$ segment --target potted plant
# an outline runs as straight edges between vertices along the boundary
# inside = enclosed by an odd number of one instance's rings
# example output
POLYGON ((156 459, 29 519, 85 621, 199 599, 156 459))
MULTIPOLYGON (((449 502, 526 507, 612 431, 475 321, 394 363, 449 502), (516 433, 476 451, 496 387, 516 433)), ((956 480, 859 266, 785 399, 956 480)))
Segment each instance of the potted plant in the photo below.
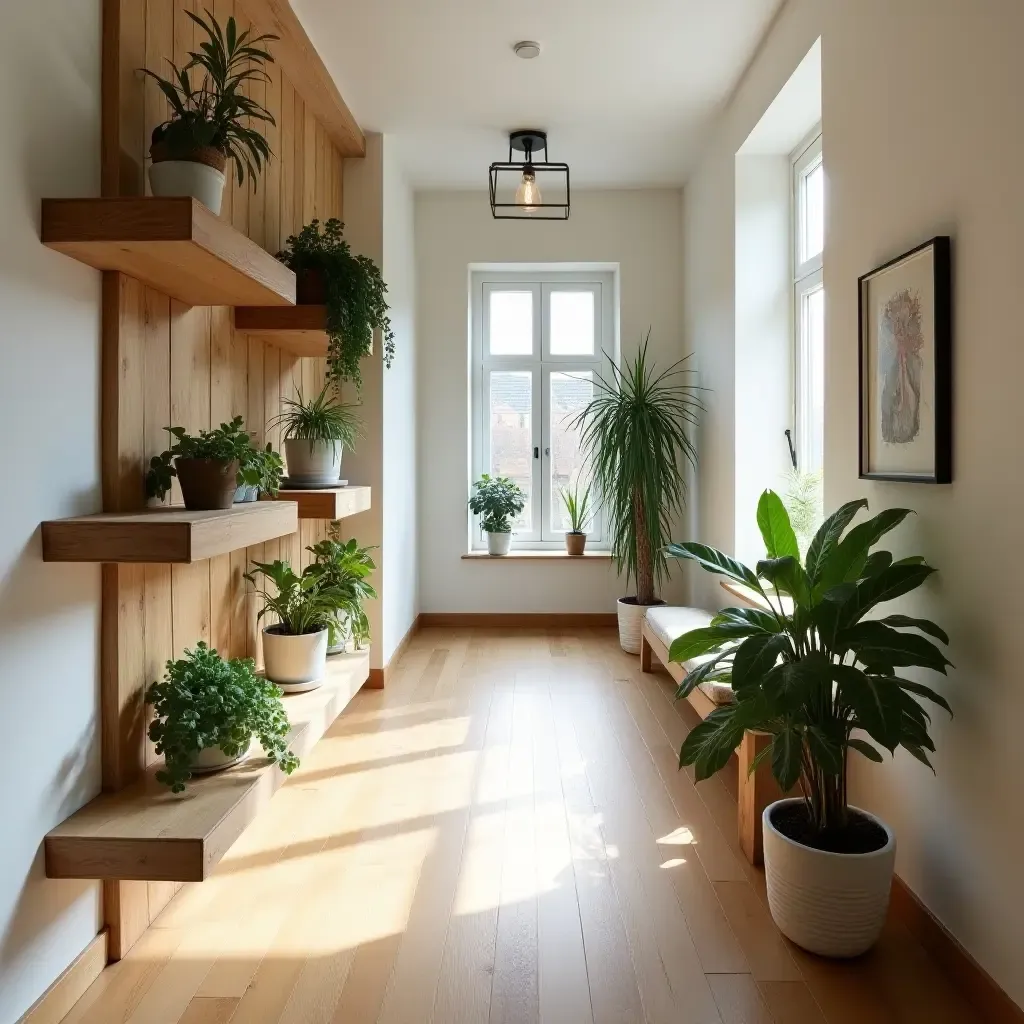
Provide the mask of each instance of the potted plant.
POLYGON ((512 524, 525 507, 525 494, 517 484, 505 477, 493 478, 484 473, 473 485, 474 490, 469 500, 469 506, 472 512, 481 516, 481 528, 487 534, 488 552, 491 556, 507 555, 510 549, 512 524))
POLYGON ((580 443, 591 462, 595 484, 606 508, 612 553, 619 574, 636 581, 636 595, 620 598, 617 603, 620 644, 627 653, 639 653, 642 621, 647 607, 660 603, 655 590, 667 573, 663 550, 669 540, 671 525, 683 509, 686 491, 686 463, 695 468, 698 454, 687 432, 704 408, 698 396, 700 388, 688 382, 693 371, 684 367, 684 358, 658 374, 647 358, 649 331, 633 361, 621 369, 613 364, 611 379, 594 374, 594 397, 573 423, 580 431, 580 443))
POLYGON ((183 659, 167 662, 164 680, 150 685, 146 699, 156 714, 147 733, 164 759, 164 766, 155 776, 175 793, 183 791, 192 774, 221 770, 246 758, 254 735, 258 738, 266 755, 288 775, 300 764, 287 745, 289 722, 278 692, 272 684, 256 675, 251 659, 224 660, 201 640, 183 659))
POLYGON ((264 45, 279 38, 273 35, 252 36, 249 30, 238 33, 234 17, 230 17, 223 32, 215 17, 207 10, 208 22, 191 11, 184 11, 208 36, 181 69, 169 59, 173 75, 169 80, 147 69, 138 69, 155 80, 171 107, 171 117, 154 129, 151 139, 149 179, 154 196, 192 196, 205 204, 213 213, 219 215, 228 158, 233 162, 239 186, 248 172, 254 190, 262 166, 272 156, 269 145, 258 129, 257 122, 275 123, 270 111, 246 94, 249 83, 271 81, 263 67, 274 60, 264 45))
POLYGON ((353 640, 357 648, 365 645, 370 639, 369 621, 363 606, 364 601, 377 598, 376 591, 366 579, 376 567, 370 555, 373 547, 360 547, 354 538, 347 541, 341 540, 339 523, 335 521, 330 524, 328 538, 306 549, 315 557, 310 571, 319 574, 342 599, 337 608, 338 635, 330 640, 327 655, 342 653, 347 649, 349 639, 353 640))
POLYGON ((234 503, 256 502, 261 492, 276 495, 282 483, 284 464, 279 453, 268 443, 263 449, 253 442, 253 433, 249 431, 251 451, 244 452, 239 474, 243 482, 235 490, 234 503))
POLYGON ((587 484, 581 494, 579 487, 579 479, 571 488, 567 487, 561 490, 563 501, 570 520, 570 529, 564 534, 567 553, 572 556, 580 556, 584 554, 587 536, 586 529, 593 520, 594 514, 591 505, 591 485, 587 484))
POLYGON ((252 562, 254 568, 244 575, 262 597, 263 605, 258 614, 260 620, 269 612, 277 616, 279 622, 264 627, 262 632, 265 674, 285 692, 301 692, 319 687, 325 674, 328 642, 337 636, 336 610, 344 604, 345 595, 311 564, 299 575, 294 572, 287 561, 276 560, 272 563, 252 562), (271 594, 256 580, 259 576, 274 583, 275 593, 271 594))
POLYGON ((361 386, 360 360, 371 352, 373 330, 380 329, 383 335, 383 357, 385 365, 390 368, 394 354, 394 338, 386 297, 387 287, 376 264, 368 256, 352 254, 349 244, 343 237, 343 223, 332 217, 322 227, 316 219, 286 240, 286 248, 276 256, 297 274, 297 303, 326 306, 326 330, 328 338, 328 380, 336 385, 347 380, 361 386))
POLYGON ((147 497, 163 499, 171 487, 172 478, 178 477, 185 508, 191 510, 225 509, 232 507, 238 486, 247 485, 274 495, 279 491, 283 466, 280 456, 269 444, 262 450, 254 445, 239 416, 211 431, 202 431, 195 437, 180 427, 166 427, 174 442, 170 448, 151 459, 146 478, 147 497))
POLYGON ((772 771, 784 792, 799 784, 802 796, 773 803, 763 813, 763 847, 769 904, 775 922, 787 937, 810 952, 839 957, 857 956, 875 943, 885 920, 895 856, 894 833, 880 819, 848 803, 848 754, 852 750, 881 763, 880 747, 893 753, 900 746, 928 766, 932 744, 924 699, 951 711, 941 694, 898 671, 916 667, 944 673, 950 662, 933 640, 947 645, 947 635, 934 622, 901 614, 866 619, 878 606, 915 590, 935 571, 918 556, 895 560, 889 551, 870 549, 911 512, 892 508, 847 530, 866 500, 851 501, 825 520, 816 533, 801 564, 795 535, 780 497, 767 490, 759 502, 757 517, 768 555, 752 570, 708 546, 694 543, 672 544, 667 551, 756 590, 771 609, 726 608, 706 627, 690 631, 672 642, 669 656, 675 661, 706 658, 685 680, 677 695, 684 696, 705 679, 729 679, 736 703, 719 708, 689 733, 681 748, 680 765, 693 765, 699 782, 724 766, 747 729, 769 733, 772 771))
POLYGON ((344 447, 352 448, 360 433, 359 422, 353 411, 355 407, 328 396, 330 385, 327 381, 316 398, 305 401, 300 390, 296 399, 282 398, 283 412, 271 421, 271 426, 282 426, 289 484, 311 487, 339 486, 344 447))

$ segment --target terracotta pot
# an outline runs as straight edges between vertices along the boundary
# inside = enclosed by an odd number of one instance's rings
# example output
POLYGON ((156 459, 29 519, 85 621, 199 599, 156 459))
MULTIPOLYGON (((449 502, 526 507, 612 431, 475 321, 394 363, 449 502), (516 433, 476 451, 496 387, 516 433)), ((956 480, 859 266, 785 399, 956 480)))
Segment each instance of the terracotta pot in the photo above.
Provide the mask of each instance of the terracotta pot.
POLYGON ((302 269, 296 273, 296 303, 300 305, 322 305, 326 303, 326 283, 323 271, 316 269, 302 269))
POLYGON ((192 511, 227 509, 232 507, 237 486, 236 482, 239 465, 237 460, 226 461, 217 459, 179 458, 175 460, 175 469, 181 488, 185 508, 192 511))
POLYGON ((587 534, 583 532, 566 532, 565 537, 565 542, 567 553, 571 556, 581 556, 584 554, 587 534))

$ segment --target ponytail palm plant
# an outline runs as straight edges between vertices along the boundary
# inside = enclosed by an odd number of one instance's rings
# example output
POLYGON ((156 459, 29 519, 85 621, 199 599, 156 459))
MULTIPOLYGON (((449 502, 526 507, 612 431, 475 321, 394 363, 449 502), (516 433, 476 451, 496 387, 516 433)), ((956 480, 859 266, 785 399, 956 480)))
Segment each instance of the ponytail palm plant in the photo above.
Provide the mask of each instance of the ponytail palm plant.
POLYGON ((697 452, 687 432, 704 408, 698 396, 699 387, 690 382, 695 371, 684 366, 685 357, 658 374, 648 357, 649 330, 633 361, 621 369, 613 364, 610 379, 594 374, 594 397, 572 424, 580 429, 581 447, 591 462, 594 482, 608 516, 613 555, 618 573, 636 581, 636 604, 649 605, 656 603, 655 590, 668 571, 663 552, 669 540, 673 518, 683 510, 686 492, 686 463, 696 468, 697 452))
POLYGON ((891 508, 847 530, 866 499, 849 502, 825 520, 811 541, 803 565, 789 517, 778 494, 766 490, 759 501, 757 517, 768 555, 753 570, 702 543, 671 544, 667 552, 749 587, 763 599, 766 608, 726 608, 708 626, 688 632, 671 643, 670 659, 677 662, 707 657, 682 683, 676 696, 685 698, 702 680, 729 680, 736 702, 717 709, 687 736, 680 753, 680 765, 694 765, 698 781, 709 777, 725 765, 747 729, 771 733, 772 741, 765 754, 783 791, 801 785, 808 825, 821 848, 848 827, 847 754, 851 748, 880 763, 880 747, 894 753, 899 745, 931 768, 927 753, 935 749, 929 734, 930 717, 920 703, 926 699, 952 713, 946 700, 932 688, 899 673, 918 667, 945 674, 951 664, 933 640, 948 645, 946 633, 934 622, 901 614, 865 619, 876 607, 915 590, 935 571, 918 556, 895 560, 889 551, 871 549, 912 511, 891 508))

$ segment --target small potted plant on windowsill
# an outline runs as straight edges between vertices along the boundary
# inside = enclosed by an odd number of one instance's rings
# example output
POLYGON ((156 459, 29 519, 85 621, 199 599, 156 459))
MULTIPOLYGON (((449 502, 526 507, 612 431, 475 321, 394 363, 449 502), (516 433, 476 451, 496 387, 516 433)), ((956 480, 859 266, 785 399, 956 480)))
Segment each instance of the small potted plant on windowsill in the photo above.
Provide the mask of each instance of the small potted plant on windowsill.
POLYGON ((271 81, 264 68, 274 60, 264 45, 279 38, 268 34, 252 36, 249 30, 238 33, 234 17, 229 18, 223 31, 214 16, 207 10, 208 21, 188 10, 184 12, 207 36, 196 51, 189 51, 189 61, 181 68, 169 60, 174 75, 169 80, 147 69, 139 69, 154 80, 171 106, 171 118, 154 128, 151 140, 150 183, 155 196, 192 196, 219 215, 225 181, 227 160, 233 161, 239 186, 248 172, 254 189, 263 164, 272 156, 268 143, 256 127, 257 122, 275 123, 271 112, 247 94, 250 83, 271 81), (196 68, 202 71, 202 79, 195 74, 196 68))
POLYGON ((469 500, 469 507, 473 513, 481 516, 481 528, 487 534, 488 553, 493 556, 507 555, 510 549, 512 526, 525 507, 526 496, 520 487, 508 478, 494 477, 484 474, 473 484, 474 490, 469 500))
POLYGON ((254 735, 258 738, 267 757, 289 775, 300 763, 287 746, 289 722, 276 687, 255 674, 252 660, 245 659, 224 660, 201 640, 193 651, 186 651, 183 659, 167 662, 165 678, 149 687, 146 702, 154 707, 155 717, 148 730, 149 737, 156 745, 156 753, 164 755, 164 767, 155 774, 158 781, 169 786, 173 792, 181 792, 193 774, 225 769, 247 758, 254 735))
POLYGON ((562 488, 561 493, 566 511, 570 520, 570 529, 564 534, 567 553, 571 556, 580 556, 584 554, 587 537, 586 528, 593 522, 594 514, 591 503, 591 485, 586 485, 581 494, 579 480, 571 487, 562 488))
POLYGON ((330 524, 328 538, 306 549, 314 556, 315 561, 308 571, 319 575, 342 600, 337 607, 338 635, 329 642, 328 655, 342 653, 347 650, 349 640, 353 641, 357 648, 363 647, 370 639, 369 621, 363 606, 364 601, 377 598, 376 591, 366 578, 377 568, 370 555, 373 547, 360 547, 354 538, 347 541, 341 540, 339 523, 335 521, 330 524))
POLYGON ((319 220, 314 220, 285 241, 287 248, 276 256, 297 275, 297 304, 325 305, 328 342, 328 380, 336 386, 347 380, 361 386, 360 360, 371 352, 373 330, 381 330, 383 337, 383 358, 385 366, 390 368, 394 355, 394 338, 386 297, 387 287, 376 264, 369 257, 353 254, 348 242, 343 238, 343 223, 332 217, 321 227, 319 220))
POLYGON ((263 449, 254 446, 241 417, 236 417, 229 423, 223 423, 216 429, 193 436, 180 427, 166 427, 174 442, 170 448, 152 459, 146 478, 147 497, 163 500, 170 489, 172 479, 178 477, 185 508, 193 511, 231 508, 238 488, 246 484, 273 495, 279 491, 283 465, 280 457, 269 444, 263 449))
POLYGON ((272 563, 253 562, 253 569, 243 575, 262 597, 263 605, 258 614, 259 620, 269 613, 277 616, 279 622, 264 627, 262 633, 265 674, 284 692, 301 692, 321 686, 326 669, 326 659, 329 642, 337 637, 337 610, 344 606, 347 596, 313 565, 308 566, 301 575, 295 573, 286 561, 277 560, 272 563), (274 584, 275 593, 271 593, 257 581, 260 576, 274 584))
POLYGON ((885 922, 895 858, 894 834, 881 820, 848 803, 847 771, 850 750, 881 763, 880 747, 893 753, 899 745, 930 768, 929 716, 920 703, 924 699, 951 711, 946 699, 930 687, 896 673, 911 667, 945 673, 950 662, 931 638, 948 645, 946 633, 932 621, 900 614, 865 619, 879 605, 914 591, 934 572, 919 555, 895 560, 889 551, 870 549, 911 512, 892 508, 847 530, 866 500, 850 501, 827 519, 812 538, 802 565, 797 540, 781 498, 769 491, 763 494, 756 513, 768 556, 753 570, 705 544, 671 544, 668 554, 689 560, 756 591, 770 609, 726 608, 708 626, 688 632, 671 643, 671 660, 707 659, 687 675, 676 696, 685 697, 705 679, 730 682, 736 702, 717 709, 689 733, 681 748, 680 765, 693 765, 699 782, 725 766, 748 729, 771 734, 771 769, 783 792, 799 785, 803 796, 774 802, 763 812, 763 847, 768 900, 773 919, 787 937, 809 951, 825 956, 850 957, 864 953, 876 940, 885 922))
POLYGON ((360 434, 360 424, 353 411, 355 407, 328 396, 330 385, 328 381, 314 400, 305 401, 300 390, 296 399, 282 398, 283 412, 271 421, 272 426, 282 426, 288 473, 288 484, 300 487, 335 487, 339 485, 343 453, 346 447, 351 449, 360 434))

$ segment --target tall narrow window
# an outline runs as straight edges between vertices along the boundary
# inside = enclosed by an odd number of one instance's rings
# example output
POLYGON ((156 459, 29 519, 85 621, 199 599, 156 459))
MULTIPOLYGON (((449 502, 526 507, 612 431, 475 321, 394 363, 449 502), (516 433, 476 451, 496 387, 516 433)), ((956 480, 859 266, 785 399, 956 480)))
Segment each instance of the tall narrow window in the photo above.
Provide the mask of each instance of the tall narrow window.
MULTIPOLYGON (((591 470, 581 451, 576 419, 593 396, 595 374, 607 374, 615 351, 612 274, 605 272, 518 273, 510 272, 475 272, 472 277, 473 338, 472 343, 473 402, 471 447, 473 479, 484 473, 509 477, 526 492, 527 504, 514 530, 514 548, 560 548, 569 523, 562 494, 565 488, 589 486, 591 470)), ((589 546, 599 549, 607 544, 600 516, 589 527, 589 546)), ((471 536, 474 549, 487 546, 475 522, 471 536)))

